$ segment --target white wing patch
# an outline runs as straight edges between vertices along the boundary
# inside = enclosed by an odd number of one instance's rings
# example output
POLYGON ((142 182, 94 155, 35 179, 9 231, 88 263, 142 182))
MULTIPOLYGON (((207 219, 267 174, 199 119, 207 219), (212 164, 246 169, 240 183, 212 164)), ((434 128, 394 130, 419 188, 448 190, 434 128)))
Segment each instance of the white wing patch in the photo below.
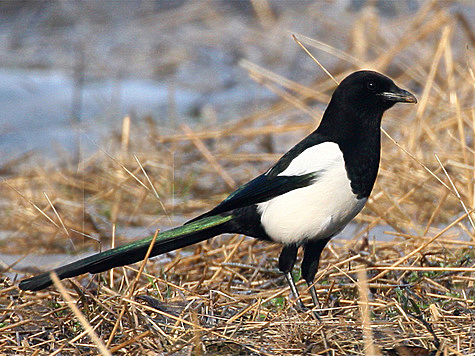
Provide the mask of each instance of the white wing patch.
POLYGON ((290 176, 301 175, 313 172, 324 170, 328 167, 343 160, 343 156, 337 144, 333 142, 325 142, 311 147, 307 149, 294 159, 284 171, 278 174, 282 176, 290 176))
POLYGON ((309 148, 296 157, 279 176, 292 176, 315 172, 319 172, 317 180, 309 186, 293 190, 263 203, 258 203, 258 210, 261 215, 261 222, 267 234, 275 241, 283 243, 297 243, 307 239, 320 239, 334 236, 344 228, 362 209, 367 199, 358 199, 351 189, 350 182, 347 176, 344 163, 343 155, 339 148, 338 144, 331 142, 326 142, 309 148))

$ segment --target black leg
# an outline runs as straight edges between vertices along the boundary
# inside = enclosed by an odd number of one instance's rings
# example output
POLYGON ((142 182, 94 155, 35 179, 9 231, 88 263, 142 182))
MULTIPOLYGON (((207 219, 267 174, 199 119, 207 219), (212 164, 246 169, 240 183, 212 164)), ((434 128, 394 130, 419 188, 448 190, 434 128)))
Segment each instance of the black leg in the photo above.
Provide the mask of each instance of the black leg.
POLYGON ((279 270, 284 273, 291 272, 294 265, 296 261, 298 246, 294 245, 284 245, 280 255, 279 258, 279 270))
POLYGON ((322 252, 324 248, 331 238, 323 239, 322 240, 310 241, 305 245, 305 249, 304 256, 301 267, 302 276, 310 287, 310 293, 315 307, 319 308, 319 303, 316 291, 313 285, 314 278, 317 272, 320 258, 322 252))
POLYGON ((297 302, 297 308, 303 311, 305 308, 301 300, 296 286, 292 276, 291 272, 296 260, 298 248, 298 246, 294 245, 284 245, 279 258, 279 271, 283 272, 290 287, 290 289, 294 297, 298 299, 297 302))

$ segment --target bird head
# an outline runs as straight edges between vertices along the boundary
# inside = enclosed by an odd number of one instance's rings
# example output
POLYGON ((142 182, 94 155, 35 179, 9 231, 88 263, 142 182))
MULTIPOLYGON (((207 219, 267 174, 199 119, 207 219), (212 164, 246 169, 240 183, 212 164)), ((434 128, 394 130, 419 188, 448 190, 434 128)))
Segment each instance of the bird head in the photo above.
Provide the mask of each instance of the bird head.
POLYGON ((390 108, 398 102, 409 103, 417 103, 417 100, 413 94, 399 87, 389 78, 377 72, 365 70, 355 72, 349 75, 343 80, 335 91, 333 97, 339 101, 340 105, 350 106, 351 110, 360 110, 367 113, 368 111, 382 114, 386 110, 390 108))
POLYGON ((389 78, 377 72, 365 70, 355 72, 347 76, 339 85, 334 92, 317 131, 336 140, 353 140, 361 134, 366 132, 380 129, 381 121, 384 112, 398 102, 407 103, 416 103, 417 100, 413 94, 399 87, 389 78))

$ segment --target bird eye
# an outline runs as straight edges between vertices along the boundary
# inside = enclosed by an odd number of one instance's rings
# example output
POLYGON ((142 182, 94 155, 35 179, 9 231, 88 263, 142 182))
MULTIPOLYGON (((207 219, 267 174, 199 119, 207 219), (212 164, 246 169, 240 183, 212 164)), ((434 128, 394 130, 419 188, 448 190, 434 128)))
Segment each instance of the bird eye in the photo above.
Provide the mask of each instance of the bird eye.
POLYGON ((376 88, 376 84, 373 82, 367 82, 367 88, 371 90, 375 90, 376 88))

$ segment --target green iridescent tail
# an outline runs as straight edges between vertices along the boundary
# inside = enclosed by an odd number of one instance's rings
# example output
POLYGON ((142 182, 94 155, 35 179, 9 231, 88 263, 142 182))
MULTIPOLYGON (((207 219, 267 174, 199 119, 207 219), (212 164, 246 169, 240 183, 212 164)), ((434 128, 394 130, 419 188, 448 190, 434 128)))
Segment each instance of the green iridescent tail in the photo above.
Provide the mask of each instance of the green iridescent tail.
MULTIPOLYGON (((80 260, 58 268, 54 270, 60 279, 74 277, 86 273, 97 273, 143 260, 145 256, 153 237, 147 237, 147 238, 87 257, 80 260)), ((207 217, 161 233, 157 237, 151 253, 150 257, 156 256, 165 253, 203 241, 224 232, 223 225, 232 219, 232 215, 224 216, 217 215, 215 216, 207 217)), ((34 291, 43 289, 53 284, 50 275, 50 271, 28 279, 22 280, 19 285, 20 289, 34 291)))

